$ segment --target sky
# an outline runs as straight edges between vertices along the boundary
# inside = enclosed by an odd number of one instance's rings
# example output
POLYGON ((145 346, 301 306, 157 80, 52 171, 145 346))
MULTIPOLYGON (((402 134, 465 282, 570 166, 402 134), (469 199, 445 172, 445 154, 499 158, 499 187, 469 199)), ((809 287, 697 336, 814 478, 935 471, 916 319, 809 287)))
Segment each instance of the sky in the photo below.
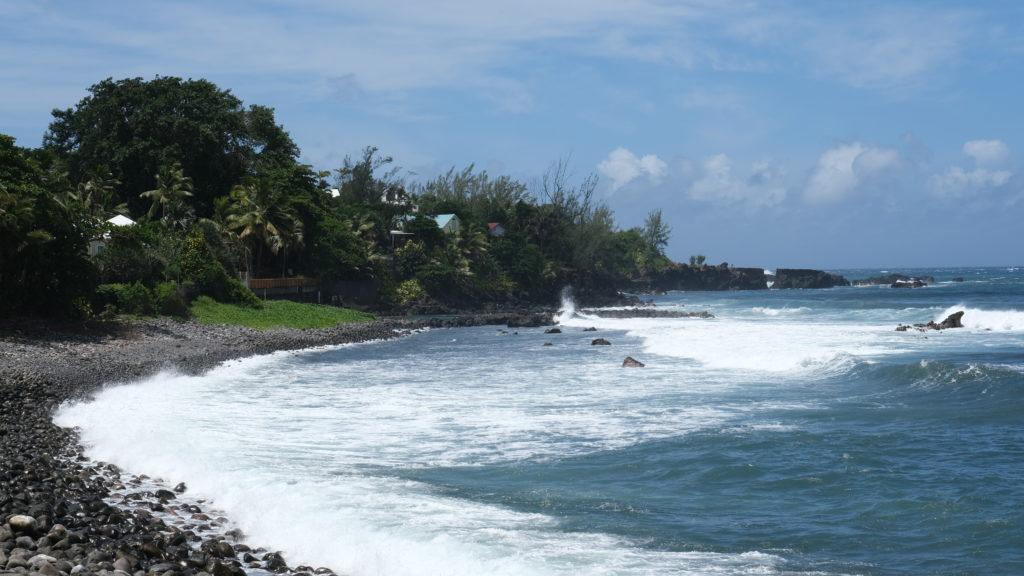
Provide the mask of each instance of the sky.
POLYGON ((105 78, 169 76, 208 78, 250 103, 269 105, 301 148, 304 162, 331 170, 369 144, 394 157, 410 179, 422 180, 465 164, 533 182, 556 160, 568 159, 577 180, 596 173, 599 193, 623 227, 640 225, 648 211, 660 208, 674 230, 667 253, 680 261, 697 252, 712 261, 750 266, 885 267, 1024 264, 1024 3, 1012 1, 830 2, 735 0, 443 0, 435 2, 342 0, 106 1, 0 0, 0 129, 26 146, 39 146, 53 109, 73 106, 93 83, 105 78))

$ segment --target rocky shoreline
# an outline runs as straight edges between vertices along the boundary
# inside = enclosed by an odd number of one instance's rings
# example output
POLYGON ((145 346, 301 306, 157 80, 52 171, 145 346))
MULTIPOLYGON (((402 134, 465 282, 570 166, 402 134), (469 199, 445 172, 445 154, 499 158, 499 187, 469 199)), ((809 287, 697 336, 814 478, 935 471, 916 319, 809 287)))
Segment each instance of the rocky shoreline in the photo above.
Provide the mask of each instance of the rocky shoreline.
POLYGON ((494 324, 537 326, 552 323, 550 313, 532 312, 415 319, 388 319, 324 329, 259 331, 240 327, 209 326, 160 318, 88 327, 55 327, 30 321, 8 322, 0 326, 0 575, 37 573, 47 576, 241 576, 249 569, 292 574, 331 574, 329 569, 289 565, 279 553, 251 547, 238 530, 199 500, 189 500, 185 484, 168 485, 142 475, 128 475, 109 464, 87 460, 75 431, 57 427, 51 415, 64 401, 85 398, 104 385, 138 379, 171 368, 186 374, 199 374, 227 360, 278 351, 397 338, 415 329, 494 324))

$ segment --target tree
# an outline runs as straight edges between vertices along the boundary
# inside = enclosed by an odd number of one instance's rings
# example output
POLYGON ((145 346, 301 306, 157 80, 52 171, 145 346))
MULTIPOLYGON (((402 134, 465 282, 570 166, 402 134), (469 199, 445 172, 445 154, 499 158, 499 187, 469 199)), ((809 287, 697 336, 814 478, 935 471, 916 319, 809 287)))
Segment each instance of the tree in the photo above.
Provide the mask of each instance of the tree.
POLYGON ((96 166, 107 166, 112 177, 120 182, 118 189, 119 201, 126 202, 136 215, 148 209, 139 193, 158 187, 154 177, 166 166, 177 161, 194 182, 193 207, 199 216, 210 216, 215 198, 225 195, 247 175, 255 174, 259 166, 269 164, 296 163, 298 149, 284 130, 275 123, 273 109, 259 106, 245 107, 237 97, 206 80, 183 80, 179 78, 159 76, 151 80, 136 78, 117 80, 107 79, 90 87, 89 94, 72 108, 53 111, 53 120, 44 138, 44 147, 65 162, 70 182, 82 182, 96 166))
POLYGON ((704 266, 706 258, 704 255, 691 255, 689 260, 690 266, 700 268, 704 266))
POLYGON ((659 254, 663 254, 664 249, 667 245, 671 234, 671 229, 669 225, 663 221, 661 208, 650 212, 645 220, 644 226, 642 232, 643 238, 651 248, 659 254))
POLYGON ((28 151, 16 146, 13 138, 0 134, 0 316, 18 313, 68 316, 78 314, 84 307, 84 301, 96 285, 96 271, 86 255, 87 243, 95 229, 89 216, 77 210, 77 206, 65 206, 57 201, 57 194, 47 188, 44 171, 28 151))
POLYGON ((139 197, 148 199, 152 202, 148 212, 149 219, 155 218, 159 212, 161 221, 170 228, 186 228, 193 218, 194 214, 186 202, 188 198, 193 197, 193 187, 191 178, 185 176, 180 164, 176 162, 162 168, 156 178, 157 185, 155 189, 142 192, 139 197))
POLYGON ((239 240, 247 244, 256 254, 255 266, 249 267, 250 273, 258 273, 262 265, 263 248, 267 246, 274 255, 282 253, 282 276, 285 275, 287 263, 286 258, 289 245, 298 246, 303 243, 303 224, 293 208, 287 203, 284 191, 265 178, 237 186, 231 190, 232 205, 231 212, 227 217, 228 227, 238 235, 239 240))

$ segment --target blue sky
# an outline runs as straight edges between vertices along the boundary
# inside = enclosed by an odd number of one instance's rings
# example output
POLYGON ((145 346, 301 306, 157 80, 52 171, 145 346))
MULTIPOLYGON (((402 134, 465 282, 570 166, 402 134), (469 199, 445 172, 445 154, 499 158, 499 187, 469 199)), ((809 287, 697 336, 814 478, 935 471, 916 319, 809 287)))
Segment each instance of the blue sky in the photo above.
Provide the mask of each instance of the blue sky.
POLYGON ((1024 113, 1024 4, 1016 2, 851 2, 592 0, 361 2, 315 0, 75 2, 0 0, 0 131, 16 136, 22 145, 39 145, 52 108, 72 106, 92 83, 106 77, 169 75, 209 78, 249 102, 273 106, 311 164, 328 170, 369 144, 378 146, 416 179, 470 163, 532 182, 556 159, 568 156, 579 179, 592 171, 600 176, 600 192, 624 226, 638 225, 649 208, 662 208, 675 230, 668 252, 680 260, 695 252, 738 265, 844 267, 1024 264, 1024 113))

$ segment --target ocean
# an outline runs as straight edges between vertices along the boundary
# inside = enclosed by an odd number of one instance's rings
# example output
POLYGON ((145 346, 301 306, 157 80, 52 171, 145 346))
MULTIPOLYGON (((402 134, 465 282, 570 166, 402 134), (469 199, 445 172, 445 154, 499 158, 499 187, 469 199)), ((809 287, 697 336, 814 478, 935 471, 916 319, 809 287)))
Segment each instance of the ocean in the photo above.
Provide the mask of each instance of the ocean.
MULTIPOLYGON (((322 565, 349 575, 525 575, 1024 574, 1024 268, 895 270, 936 276, 937 284, 924 288, 857 287, 811 290, 671 293, 654 297, 659 309, 709 310, 716 318, 602 319, 573 310, 568 301, 560 317, 562 334, 545 334, 543 328, 502 329, 491 327, 423 331, 397 340, 268 355, 227 363, 198 378, 171 373, 106 388, 90 402, 66 405, 54 417, 60 425, 79 426, 88 456, 190 487, 186 497, 205 499, 246 533, 251 544, 282 551, 290 564, 322 565), (895 332, 896 324, 939 321, 958 309, 965 311, 962 330, 895 332), (620 367, 627 354, 647 364, 642 370, 620 367), (590 346, 596 336, 610 340, 611 346, 590 346)), ((838 270, 850 279, 877 275, 881 270, 838 270)))

